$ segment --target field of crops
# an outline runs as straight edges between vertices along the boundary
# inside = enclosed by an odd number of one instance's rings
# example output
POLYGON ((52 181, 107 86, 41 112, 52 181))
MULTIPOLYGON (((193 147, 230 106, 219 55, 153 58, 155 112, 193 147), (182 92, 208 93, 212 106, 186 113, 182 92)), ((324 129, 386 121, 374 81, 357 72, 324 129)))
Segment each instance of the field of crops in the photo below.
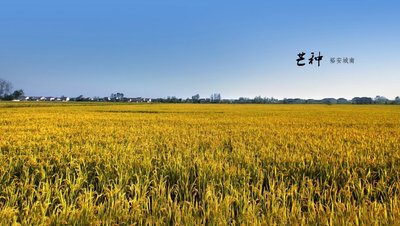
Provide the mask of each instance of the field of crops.
POLYGON ((400 223, 400 106, 308 105, 238 105, 138 104, 15 103, 3 102, 0 107, 0 225, 20 224, 25 225, 64 225, 140 224, 217 225, 236 224, 259 225, 315 224, 326 225, 377 225, 400 223))

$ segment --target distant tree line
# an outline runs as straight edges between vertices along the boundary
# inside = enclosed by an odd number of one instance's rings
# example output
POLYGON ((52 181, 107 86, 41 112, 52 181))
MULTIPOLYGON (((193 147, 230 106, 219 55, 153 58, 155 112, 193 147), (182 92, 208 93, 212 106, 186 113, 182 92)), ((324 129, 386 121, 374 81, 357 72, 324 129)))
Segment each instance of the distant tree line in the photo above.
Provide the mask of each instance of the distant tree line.
POLYGON ((14 90, 12 84, 4 79, 0 79, 0 100, 15 100, 38 101, 79 101, 102 102, 137 102, 170 103, 224 103, 247 104, 329 104, 327 105, 336 104, 400 104, 400 98, 398 95, 395 99, 391 100, 383 96, 376 96, 375 98, 367 97, 355 97, 350 100, 343 98, 334 99, 336 98, 311 99, 291 98, 285 98, 281 100, 271 97, 265 97, 257 96, 253 98, 244 97, 240 97, 237 99, 223 99, 220 93, 213 93, 207 98, 203 98, 198 94, 193 95, 191 98, 178 98, 175 96, 169 96, 165 98, 147 98, 137 97, 131 98, 127 97, 121 92, 113 93, 108 97, 86 97, 82 95, 75 97, 71 97, 71 98, 63 96, 59 97, 27 97, 22 89, 14 90))
POLYGON ((17 99, 24 95, 24 91, 22 89, 16 90, 12 92, 13 86, 11 82, 5 80, 0 78, 0 99, 3 100, 12 100, 17 99))
POLYGON ((142 102, 165 103, 224 103, 247 104, 329 104, 327 105, 336 104, 400 104, 400 98, 398 95, 394 100, 390 100, 385 97, 381 96, 376 96, 375 98, 367 97, 355 97, 350 100, 343 98, 334 99, 336 98, 311 99, 291 98, 285 98, 281 100, 277 99, 273 97, 265 97, 257 96, 253 98, 244 97, 240 97, 237 99, 222 99, 221 94, 217 93, 211 94, 210 98, 201 98, 199 94, 194 95, 190 98, 179 98, 175 96, 169 96, 165 98, 144 98, 140 97, 132 98, 125 97, 123 93, 118 93, 116 94, 111 94, 110 97, 106 97, 102 98, 98 97, 91 98, 87 97, 86 98, 81 95, 75 98, 71 98, 71 101, 94 101, 117 102, 142 102))
POLYGON ((278 101, 278 103, 289 104, 400 104, 400 97, 398 96, 393 100, 389 100, 389 99, 383 96, 376 96, 375 98, 367 97, 355 97, 350 100, 348 100, 344 98, 337 98, 339 99, 331 98, 326 98, 318 100, 312 99, 289 98, 289 99, 286 98, 281 101, 278 101))

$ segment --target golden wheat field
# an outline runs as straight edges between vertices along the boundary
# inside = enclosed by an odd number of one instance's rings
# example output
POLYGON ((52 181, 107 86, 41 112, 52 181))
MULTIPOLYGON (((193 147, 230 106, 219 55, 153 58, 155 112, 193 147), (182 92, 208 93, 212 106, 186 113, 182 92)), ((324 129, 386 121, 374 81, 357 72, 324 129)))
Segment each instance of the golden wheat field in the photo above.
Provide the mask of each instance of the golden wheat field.
POLYGON ((178 104, 44 103, 4 103, 0 104, 0 225, 152 225, 156 224, 179 225, 286 225, 308 224, 329 225, 378 225, 400 223, 400 106, 310 105, 224 105, 178 104))

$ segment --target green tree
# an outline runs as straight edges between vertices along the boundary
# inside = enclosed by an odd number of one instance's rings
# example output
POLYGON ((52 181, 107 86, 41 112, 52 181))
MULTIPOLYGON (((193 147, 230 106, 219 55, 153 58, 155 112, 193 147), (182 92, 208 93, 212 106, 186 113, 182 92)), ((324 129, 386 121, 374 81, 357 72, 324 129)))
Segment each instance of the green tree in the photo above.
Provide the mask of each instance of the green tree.
POLYGON ((10 82, 0 78, 0 98, 3 98, 10 94, 12 89, 12 84, 10 82))
POLYGON ((24 91, 21 89, 17 90, 15 90, 12 95, 13 99, 17 99, 23 96, 24 95, 24 91))

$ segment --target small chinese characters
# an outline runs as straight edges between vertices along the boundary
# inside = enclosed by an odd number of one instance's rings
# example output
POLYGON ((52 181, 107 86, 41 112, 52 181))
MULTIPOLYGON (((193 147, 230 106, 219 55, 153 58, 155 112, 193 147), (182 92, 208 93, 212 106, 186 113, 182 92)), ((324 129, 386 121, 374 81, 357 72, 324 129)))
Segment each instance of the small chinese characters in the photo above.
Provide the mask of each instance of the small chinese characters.
MULTIPOLYGON (((311 52, 311 56, 312 57, 308 58, 308 64, 313 64, 315 60, 318 64, 318 68, 320 65, 320 63, 323 57, 320 52, 318 52, 318 56, 314 56, 314 52, 311 52)), ((305 60, 305 57, 306 53, 302 52, 297 55, 298 57, 299 58, 295 60, 297 61, 297 66, 304 66, 305 64, 306 63, 301 62, 305 60)))
POLYGON ((331 57, 330 59, 330 63, 333 64, 354 64, 355 62, 355 58, 351 57, 331 57))

